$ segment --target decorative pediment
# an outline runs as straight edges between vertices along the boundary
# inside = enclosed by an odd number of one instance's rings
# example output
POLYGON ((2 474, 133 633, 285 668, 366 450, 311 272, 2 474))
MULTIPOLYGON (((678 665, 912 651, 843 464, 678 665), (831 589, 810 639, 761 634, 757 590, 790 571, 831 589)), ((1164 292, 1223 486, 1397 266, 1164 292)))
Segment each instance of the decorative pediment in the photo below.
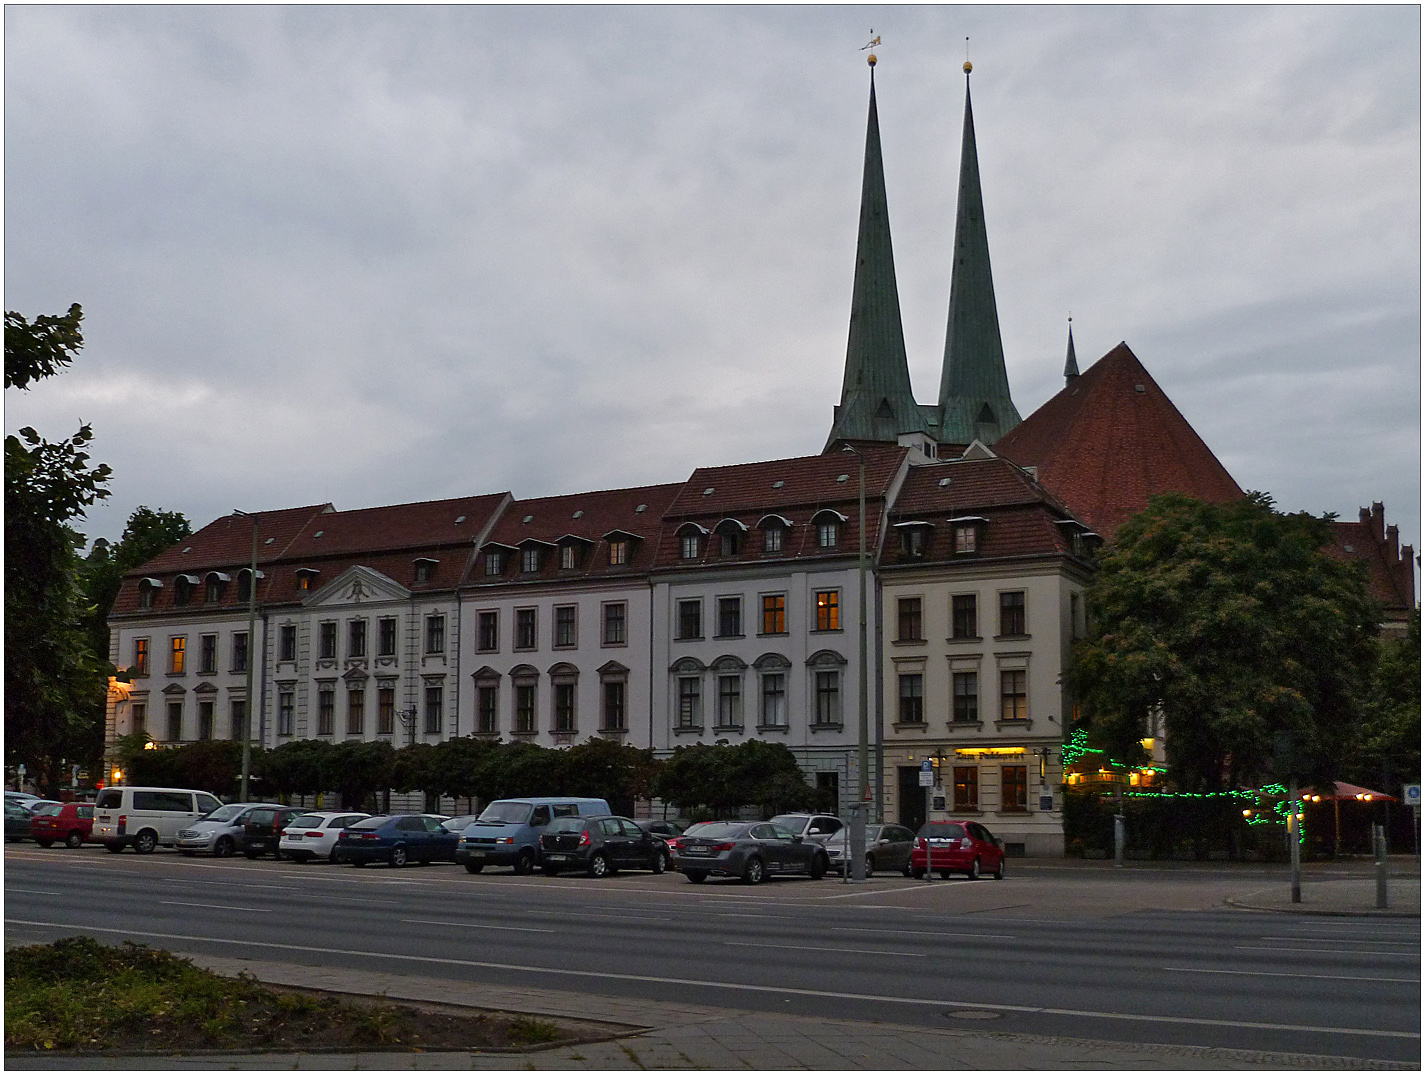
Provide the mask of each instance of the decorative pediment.
POLYGON ((848 663, 845 657, 832 650, 821 650, 811 655, 806 661, 807 665, 815 667, 825 667, 842 666, 848 663))
MULTIPOLYGON (((186 693, 186 689, 181 684, 175 683, 171 683, 165 687, 161 693, 170 696, 181 695, 186 693)), ((216 690, 211 685, 207 685, 209 690, 216 690)))
POLYGON ((369 677, 367 672, 362 668, 358 666, 349 669, 341 678, 349 685, 363 685, 369 677))
MULTIPOLYGON (((208 681, 203 681, 194 687, 194 693, 207 694, 216 694, 219 688, 214 684, 208 681)), ((170 687, 177 687, 180 693, 183 688, 177 684, 171 684, 170 687)), ((165 688, 165 693, 172 693, 169 688, 165 688)))
POLYGON ((313 592, 305 603, 308 607, 327 606, 338 606, 409 599, 411 591, 388 576, 365 566, 358 565, 350 568, 328 584, 313 592))

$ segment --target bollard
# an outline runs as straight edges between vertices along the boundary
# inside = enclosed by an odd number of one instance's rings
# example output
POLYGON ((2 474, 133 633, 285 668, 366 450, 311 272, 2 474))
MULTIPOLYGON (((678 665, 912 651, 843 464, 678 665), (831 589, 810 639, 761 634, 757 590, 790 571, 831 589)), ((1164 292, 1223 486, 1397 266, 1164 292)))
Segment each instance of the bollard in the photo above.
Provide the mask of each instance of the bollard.
POLYGON ((1373 845, 1375 857, 1376 873, 1376 900, 1375 905, 1377 909, 1387 909, 1389 905, 1388 896, 1388 857, 1386 851, 1385 826, 1378 824, 1373 824, 1373 845))
POLYGON ((1123 868, 1124 863, 1125 835, 1125 817, 1121 814, 1114 814, 1115 866, 1123 868))

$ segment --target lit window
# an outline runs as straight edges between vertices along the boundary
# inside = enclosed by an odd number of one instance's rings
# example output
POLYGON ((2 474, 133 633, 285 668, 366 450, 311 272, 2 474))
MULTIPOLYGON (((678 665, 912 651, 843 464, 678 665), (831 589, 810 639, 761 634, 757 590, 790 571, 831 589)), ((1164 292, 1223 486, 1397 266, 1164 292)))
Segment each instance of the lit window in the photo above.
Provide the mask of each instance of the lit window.
POLYGON ((185 673, 186 667, 186 636, 173 636, 171 642, 169 672, 176 675, 185 673))
POLYGON ((957 555, 971 554, 977 552, 977 527, 973 524, 964 524, 955 526, 954 535, 954 550, 957 555))
POLYGON ((1022 812, 1027 810, 1027 766, 1002 766, 1002 796, 1001 811, 1006 812, 1022 812))
POLYGON ((815 596, 816 610, 816 631, 834 631, 840 629, 839 612, 839 592, 834 590, 816 592, 815 596))
POLYGON ((628 562, 628 540, 610 540, 609 547, 609 565, 614 566, 622 566, 628 562))
POLYGON ((134 655, 133 662, 130 672, 132 676, 147 676, 149 672, 149 639, 145 638, 134 639, 134 655))
POLYGON ((786 633, 786 600, 784 594, 776 594, 762 596, 762 634, 779 634, 786 633))
POLYGON ((953 771, 953 808, 957 811, 975 811, 979 809, 978 796, 978 769, 972 765, 964 767, 955 767, 953 771))

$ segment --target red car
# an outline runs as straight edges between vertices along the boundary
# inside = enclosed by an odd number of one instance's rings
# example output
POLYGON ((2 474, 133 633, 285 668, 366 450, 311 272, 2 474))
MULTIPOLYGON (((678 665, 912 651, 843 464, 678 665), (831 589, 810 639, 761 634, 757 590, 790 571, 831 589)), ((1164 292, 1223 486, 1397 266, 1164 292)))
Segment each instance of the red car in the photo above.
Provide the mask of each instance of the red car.
POLYGON ((911 853, 910 862, 912 876, 919 879, 925 876, 929 857, 930 867, 946 880, 953 871, 964 872, 973 881, 986 872, 998 880, 1004 877, 1004 851, 997 839, 976 822, 932 821, 923 825, 918 833, 911 853))
POLYGON ((30 835, 40 847, 47 848, 58 842, 63 842, 67 847, 77 848, 90 838, 94 815, 94 805, 90 803, 69 802, 65 803, 54 802, 39 806, 30 821, 30 835))

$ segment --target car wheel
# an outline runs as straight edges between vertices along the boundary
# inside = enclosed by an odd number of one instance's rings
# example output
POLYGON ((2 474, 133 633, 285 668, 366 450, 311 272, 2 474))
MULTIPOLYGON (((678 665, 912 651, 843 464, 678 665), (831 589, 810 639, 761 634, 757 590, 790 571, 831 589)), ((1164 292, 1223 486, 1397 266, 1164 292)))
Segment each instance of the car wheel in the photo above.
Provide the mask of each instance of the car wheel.
POLYGON ((54 841, 50 839, 40 839, 36 838, 35 843, 42 848, 49 848, 53 845, 54 841))
POLYGON ((706 881, 708 875, 706 871, 698 870, 685 870, 685 875, 690 883, 702 883, 706 881))
POLYGON ((104 845, 107 851, 111 853, 120 853, 124 848, 124 843, 117 841, 106 841, 104 845))
POLYGON ((813 858, 808 867, 808 875, 811 880, 820 880, 826 873, 829 867, 829 863, 827 857, 823 854, 819 852, 813 858))
POLYGON ((514 872, 519 875, 527 875, 532 873, 536 865, 534 854, 530 849, 526 848, 521 850, 514 866, 514 872))
POLYGON ((334 845, 327 856, 330 864, 338 864, 344 861, 338 846, 334 845))
POLYGON ((903 876, 908 878, 920 875, 914 873, 909 860, 903 864, 902 871, 903 876))
POLYGON ((1003 855, 992 875, 993 878, 998 881, 1004 879, 1005 873, 1005 863, 1003 855))
POLYGON ((587 871, 588 876, 598 878, 605 877, 611 872, 608 861, 605 855, 601 853, 595 853, 591 858, 587 871))
POLYGON ((968 879, 974 881, 979 879, 981 875, 981 867, 980 860, 977 856, 973 860, 968 870, 966 871, 968 879))
POLYGON ((214 846, 213 851, 214 856, 221 858, 231 856, 235 850, 235 845, 231 837, 224 836, 218 839, 214 846))
POLYGON ((157 845, 157 835, 150 830, 144 830, 135 836, 134 841, 134 848, 136 853, 143 854, 152 853, 157 845))
POLYGON ((865 859, 864 876, 868 878, 872 877, 875 871, 874 859, 872 855, 868 854, 865 859))
POLYGON ((657 875, 664 873, 668 865, 666 853, 660 850, 655 852, 652 860, 651 867, 652 872, 657 875))
POLYGON ((388 860, 390 865, 395 868, 400 868, 406 866, 408 861, 408 854, 405 846, 397 845, 391 849, 388 860))
POLYGON ((81 848, 83 841, 83 837, 80 832, 74 831, 69 833, 65 840, 66 847, 73 849, 81 848))
POLYGON ((475 874, 481 873, 485 865, 482 863, 466 863, 465 868, 468 873, 475 874))
POLYGON ((556 877, 560 871, 560 866, 553 864, 546 864, 541 867, 542 874, 547 877, 556 877))
POLYGON ((750 885, 756 885, 763 882, 765 874, 764 865, 759 856, 753 856, 746 862, 742 875, 743 882, 750 885))

